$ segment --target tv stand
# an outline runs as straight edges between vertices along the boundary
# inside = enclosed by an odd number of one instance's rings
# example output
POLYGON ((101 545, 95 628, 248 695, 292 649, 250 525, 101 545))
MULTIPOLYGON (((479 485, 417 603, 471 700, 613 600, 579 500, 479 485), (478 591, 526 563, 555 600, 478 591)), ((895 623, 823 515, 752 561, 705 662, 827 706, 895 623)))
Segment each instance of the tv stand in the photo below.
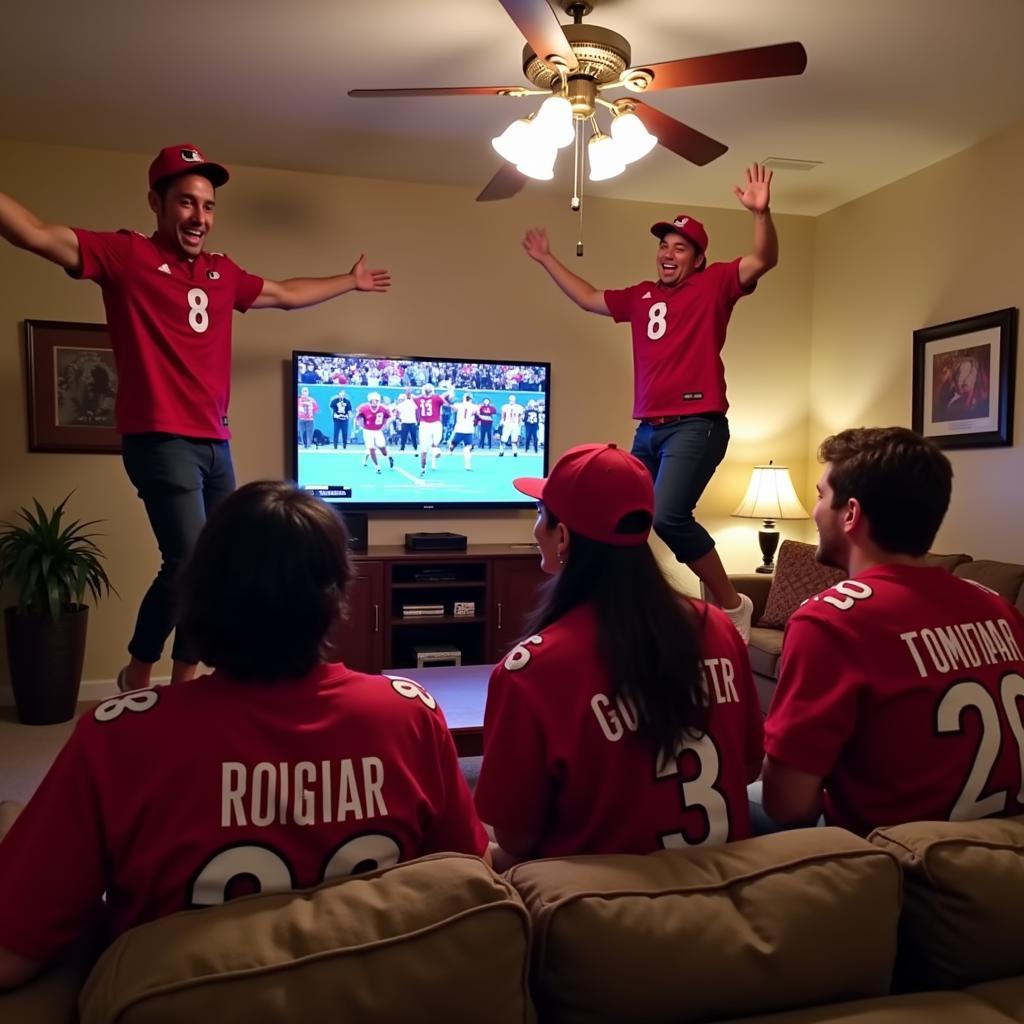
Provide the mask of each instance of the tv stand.
POLYGON ((337 657, 348 666, 368 672, 417 667, 417 649, 444 647, 459 651, 462 665, 491 664, 502 658, 522 637, 525 623, 539 601, 538 587, 547 578, 540 568, 540 556, 534 544, 472 545, 461 551, 409 551, 399 546, 376 546, 352 557, 356 573, 349 596, 348 618, 332 638, 337 657))

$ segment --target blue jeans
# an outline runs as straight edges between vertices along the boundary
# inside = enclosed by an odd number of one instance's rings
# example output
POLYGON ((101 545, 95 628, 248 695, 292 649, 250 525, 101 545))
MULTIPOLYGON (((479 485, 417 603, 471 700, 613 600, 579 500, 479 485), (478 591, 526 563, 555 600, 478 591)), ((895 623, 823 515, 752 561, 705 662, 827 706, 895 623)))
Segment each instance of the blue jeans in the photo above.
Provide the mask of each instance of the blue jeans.
POLYGON ((670 423, 654 426, 641 421, 636 431, 631 452, 648 468, 654 480, 655 498, 654 530, 672 551, 678 561, 689 564, 707 554, 716 547, 711 536, 694 518, 695 506, 726 452, 730 436, 727 418, 722 414, 684 416, 670 423))
POLYGON ((236 487, 229 442, 152 433, 127 435, 122 438, 123 462, 130 479, 143 502, 162 557, 161 567, 143 599, 138 613, 135 630, 128 649, 130 654, 142 662, 153 663, 159 660, 167 637, 175 630, 172 659, 188 663, 199 662, 198 652, 183 631, 175 629, 178 612, 178 581, 208 516, 236 487))

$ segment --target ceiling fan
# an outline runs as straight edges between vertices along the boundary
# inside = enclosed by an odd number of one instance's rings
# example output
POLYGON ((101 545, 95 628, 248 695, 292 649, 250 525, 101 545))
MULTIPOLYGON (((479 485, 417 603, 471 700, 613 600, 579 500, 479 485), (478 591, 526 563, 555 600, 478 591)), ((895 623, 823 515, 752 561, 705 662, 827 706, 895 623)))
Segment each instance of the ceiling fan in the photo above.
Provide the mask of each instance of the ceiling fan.
POLYGON ((359 98, 383 98, 460 95, 549 96, 537 114, 515 122, 492 144, 507 161, 477 197, 478 202, 510 198, 520 191, 528 177, 551 178, 555 148, 576 142, 576 185, 572 208, 579 209, 584 126, 589 120, 596 130, 588 145, 592 181, 611 176, 657 143, 696 165, 705 165, 725 153, 729 147, 641 101, 634 95, 687 86, 802 74, 807 64, 806 50, 798 41, 644 65, 631 65, 630 42, 614 31, 581 21, 594 7, 588 0, 558 0, 563 10, 573 18, 573 24, 562 27, 547 0, 498 0, 527 40, 523 53, 523 72, 534 88, 518 86, 488 86, 349 90, 348 96, 359 98), (546 129, 540 160, 532 149, 527 157, 520 145, 529 135, 536 136, 546 129), (614 112, 610 137, 601 132, 594 116, 600 106, 614 112), (612 102, 604 99, 603 92, 621 88, 633 94, 612 102), (613 163, 598 165, 598 156, 613 163))

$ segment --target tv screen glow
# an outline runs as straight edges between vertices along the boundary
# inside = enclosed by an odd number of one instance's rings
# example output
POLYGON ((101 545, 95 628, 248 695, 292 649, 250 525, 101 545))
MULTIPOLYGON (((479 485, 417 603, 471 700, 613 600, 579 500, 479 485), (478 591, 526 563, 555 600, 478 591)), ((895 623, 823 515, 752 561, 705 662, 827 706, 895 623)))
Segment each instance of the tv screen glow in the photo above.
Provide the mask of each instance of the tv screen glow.
POLYGON ((551 372, 550 363, 530 361, 294 351, 290 384, 295 387, 292 434, 293 476, 299 486, 342 508, 361 509, 527 508, 534 502, 513 488, 514 477, 547 475, 551 372), (429 433, 440 433, 439 456, 427 449, 425 470, 419 452, 429 433), (379 423, 380 431, 367 437, 367 427, 379 423), (369 455, 368 444, 377 451, 377 462, 369 455))

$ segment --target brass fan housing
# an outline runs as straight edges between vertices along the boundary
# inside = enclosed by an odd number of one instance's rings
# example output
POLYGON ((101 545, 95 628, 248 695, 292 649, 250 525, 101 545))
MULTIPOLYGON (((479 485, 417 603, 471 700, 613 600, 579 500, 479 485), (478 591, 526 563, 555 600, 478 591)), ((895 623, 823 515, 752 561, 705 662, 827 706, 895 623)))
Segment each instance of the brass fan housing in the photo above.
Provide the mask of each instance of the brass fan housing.
MULTIPOLYGON (((625 69, 630 66, 631 52, 629 43, 623 36, 602 27, 588 24, 575 24, 562 27, 579 65, 578 70, 572 72, 572 77, 590 79, 599 84, 616 81, 625 69)), ((560 82, 561 76, 557 69, 540 59, 528 44, 523 51, 523 69, 526 77, 536 88, 549 89, 560 82)))

